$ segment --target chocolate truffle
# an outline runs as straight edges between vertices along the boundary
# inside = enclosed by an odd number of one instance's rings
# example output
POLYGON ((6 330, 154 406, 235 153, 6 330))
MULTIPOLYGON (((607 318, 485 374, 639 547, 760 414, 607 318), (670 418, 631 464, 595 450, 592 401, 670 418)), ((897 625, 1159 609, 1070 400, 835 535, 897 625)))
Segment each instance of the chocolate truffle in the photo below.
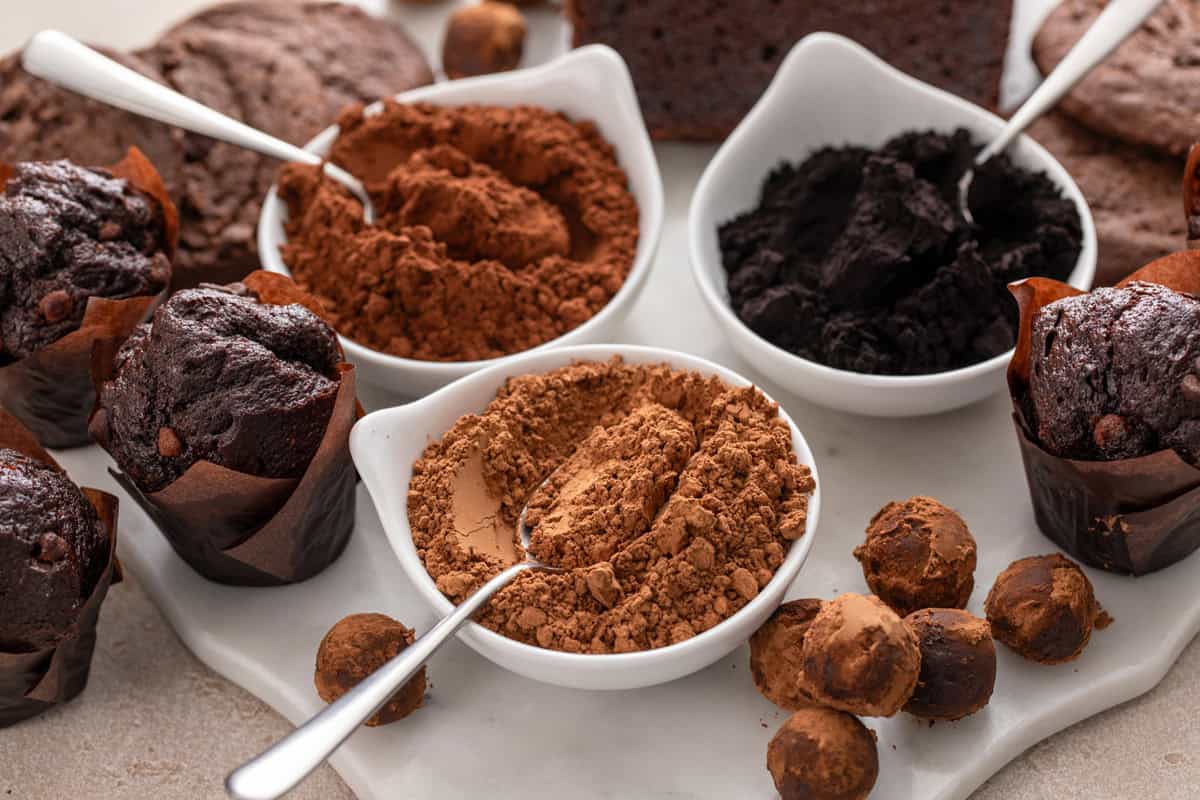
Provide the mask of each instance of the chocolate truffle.
POLYGON ((107 428, 107 447, 119 466, 143 492, 159 491, 183 474, 194 462, 205 460, 237 471, 268 478, 297 478, 302 476, 321 442, 338 393, 337 365, 342 359, 335 333, 321 318, 301 305, 272 305, 259 302, 236 285, 230 289, 215 287, 181 291, 156 311, 152 324, 140 327, 117 354, 115 378, 100 385, 97 418, 92 423, 107 428))
POLYGON ((750 667, 755 685, 763 696, 781 708, 793 711, 813 704, 814 700, 802 683, 802 651, 805 634, 823 604, 819 599, 806 598, 783 603, 750 639, 750 667))
POLYGON ((933 720, 953 721, 974 713, 986 706, 992 694, 996 676, 996 654, 989 623, 962 610, 950 608, 926 608, 908 615, 904 621, 918 637, 921 653, 921 667, 916 689, 903 710, 916 716, 933 720))
MULTIPOLYGON (((319 696, 327 703, 332 703, 414 642, 415 632, 393 619, 380 613, 362 613, 345 617, 333 626, 321 641, 317 654, 314 681, 319 696)), ((423 665, 415 676, 396 692, 379 711, 365 723, 369 726, 380 726, 403 719, 422 706, 426 687, 426 670, 423 665)))
POLYGON ((79 328, 90 297, 120 299, 157 294, 166 288, 171 276, 171 263, 164 250, 165 223, 159 202, 103 169, 86 168, 62 161, 17 163, 0 196, 0 347, 0 363, 24 358, 79 328))
POLYGON ((442 58, 443 68, 448 78, 455 79, 511 70, 517 67, 522 57, 527 28, 523 15, 515 6, 507 2, 495 2, 485 0, 476 5, 463 7, 450 14, 443 43, 442 58))
POLYGON ((108 546, 107 534, 94 507, 67 477, 53 467, 9 449, 0 449, 0 609, 0 652, 29 652, 51 647, 74 626, 81 607, 91 593, 107 564, 108 546))
POLYGON ((917 496, 902 502, 890 502, 874 516, 867 529, 865 542, 854 550, 854 555, 861 563, 865 580, 872 591, 902 616, 923 608, 964 608, 973 589, 976 563, 976 543, 960 516, 933 498, 917 496))
POLYGON ((1044 664, 1058 664, 1075 660, 1083 651, 1097 622, 1103 628, 1108 619, 1096 601, 1091 583, 1079 566, 1056 552, 1052 555, 1029 557, 1014 562, 999 575, 984 604, 994 637, 1025 658, 1044 664))
POLYGON ((891 716, 897 713, 910 698, 915 688, 920 667, 920 652, 917 637, 892 610, 876 597, 848 593, 825 603, 812 622, 804 638, 802 657, 803 673, 808 690, 818 703, 863 716, 891 716))
POLYGON ((875 735, 851 714, 832 709, 813 706, 795 712, 775 734, 768 747, 767 766, 782 800, 866 800, 876 781, 879 769, 875 735))
POLYGON ((1200 463, 1200 298, 1154 284, 1135 281, 1121 288, 1100 288, 1089 293, 1061 299, 1041 308, 1033 321, 1029 397, 1040 445, 1055 456, 1080 460, 1113 460, 1135 457, 1170 448, 1192 464, 1200 463))

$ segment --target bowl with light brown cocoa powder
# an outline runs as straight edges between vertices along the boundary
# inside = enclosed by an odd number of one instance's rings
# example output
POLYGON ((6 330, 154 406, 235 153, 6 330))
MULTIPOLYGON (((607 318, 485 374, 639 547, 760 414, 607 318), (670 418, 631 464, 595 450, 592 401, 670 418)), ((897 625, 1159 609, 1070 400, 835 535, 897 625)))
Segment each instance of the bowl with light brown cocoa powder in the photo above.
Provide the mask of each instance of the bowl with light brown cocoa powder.
POLYGON ((265 202, 259 228, 259 250, 266 269, 287 274, 321 300, 347 354, 365 381, 407 397, 419 397, 465 375, 521 352, 609 339, 645 280, 657 245, 663 213, 663 185, 624 61, 607 47, 580 48, 542 67, 427 86, 366 107, 352 107, 306 148, 338 163, 363 180, 377 210, 376 225, 364 223, 360 205, 314 166, 288 163, 265 202))
POLYGON ((404 571, 435 612, 443 615, 504 567, 523 557, 515 523, 527 503, 533 555, 563 572, 522 574, 457 634, 468 646, 505 668, 539 681, 586 689, 628 689, 669 681, 702 669, 744 643, 782 600, 811 550, 820 508, 820 491, 811 450, 788 414, 743 376, 697 357, 655 348, 595 344, 527 354, 469 376, 415 403, 369 414, 352 431, 351 451, 404 571))

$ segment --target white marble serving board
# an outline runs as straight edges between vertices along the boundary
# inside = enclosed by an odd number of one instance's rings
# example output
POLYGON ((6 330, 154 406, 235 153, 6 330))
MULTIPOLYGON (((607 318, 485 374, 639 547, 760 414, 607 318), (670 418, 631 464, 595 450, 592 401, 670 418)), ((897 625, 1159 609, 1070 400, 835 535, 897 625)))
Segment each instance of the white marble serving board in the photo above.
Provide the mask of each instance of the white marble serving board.
MULTIPOLYGON (((756 693, 749 676, 745 647, 697 675, 663 686, 628 692, 593 693, 556 688, 515 677, 453 641, 429 663, 430 690, 425 708, 400 724, 357 732, 332 762, 362 800, 402 797, 771 798, 774 793, 764 764, 767 741, 786 716, 756 693)), ((888 500, 928 493, 959 509, 979 541, 980 558, 970 610, 981 615, 983 599, 996 574, 1014 558, 1054 550, 1034 524, 1004 392, 958 413, 918 420, 875 420, 841 415, 791 398, 764 376, 755 374, 722 342, 692 283, 686 258, 685 215, 692 188, 713 149, 674 145, 658 147, 667 192, 668 212, 660 258, 623 331, 622 341, 670 347, 711 358, 756 379, 786 406, 812 445, 823 478, 824 506, 816 547, 789 596, 828 596, 866 589, 851 552, 871 514, 888 500)), ((964 797, 1023 749, 1070 724, 1145 692, 1157 683, 1200 627, 1200 606, 1190 596, 1200 581, 1200 559, 1194 558, 1156 575, 1134 580, 1089 570, 1099 598, 1117 621, 1096 636, 1079 662, 1059 667, 1033 666, 1000 647, 998 684, 990 707, 965 721, 931 727, 907 716, 867 722, 879 735, 881 771, 873 799, 953 800, 964 797)), ((206 663, 298 723, 321 707, 311 683, 316 644, 330 625, 349 612, 382 611, 424 631, 434 620, 395 562, 366 491, 359 489, 357 530, 345 555, 325 573, 302 585, 276 589, 237 589, 208 583, 187 569, 132 501, 122 505, 120 555, 193 652, 206 663)), ((121 493, 106 472, 108 457, 96 447, 58 454, 77 482, 121 493)), ((401 15, 423 41, 437 47, 445 6, 419 9, 378 0, 372 10, 401 15)), ((546 58, 563 46, 562 28, 547 11, 534 14, 533 57, 546 58)), ((1014 49, 1023 49, 1048 0, 1020 0, 1014 49)), ((1015 59, 1009 77, 1009 98, 1028 88, 1032 74, 1027 60, 1015 59)), ((390 402, 368 391, 363 401, 372 409, 390 402)))

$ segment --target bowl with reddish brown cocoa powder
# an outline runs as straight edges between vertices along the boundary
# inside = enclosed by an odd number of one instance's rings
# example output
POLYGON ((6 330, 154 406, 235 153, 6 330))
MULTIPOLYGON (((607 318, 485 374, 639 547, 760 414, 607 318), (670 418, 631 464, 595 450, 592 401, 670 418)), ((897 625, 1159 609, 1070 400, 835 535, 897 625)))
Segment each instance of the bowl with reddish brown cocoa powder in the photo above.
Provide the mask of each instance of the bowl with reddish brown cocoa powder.
POLYGON ((588 345, 524 354, 474 374, 414 403, 369 414, 352 431, 350 450, 402 567, 418 592, 439 616, 521 554, 514 523, 527 503, 531 553, 564 571, 520 576, 457 634, 468 646, 506 669, 540 681, 584 689, 629 689, 674 680, 706 667, 746 642, 782 600, 812 548, 820 507, 820 486, 810 448, 788 415, 748 380, 714 363, 673 351, 637 346, 588 345))
POLYGON ((474 371, 523 352, 610 339, 646 279, 658 241, 663 215, 663 185, 625 63, 610 48, 595 46, 578 49, 544 66, 419 88, 361 110, 353 107, 306 147, 341 164, 366 182, 380 217, 374 227, 363 224, 359 207, 311 166, 287 164, 265 202, 259 226, 259 249, 266 269, 290 275, 323 301, 347 355, 367 382, 406 397, 420 397, 474 371))

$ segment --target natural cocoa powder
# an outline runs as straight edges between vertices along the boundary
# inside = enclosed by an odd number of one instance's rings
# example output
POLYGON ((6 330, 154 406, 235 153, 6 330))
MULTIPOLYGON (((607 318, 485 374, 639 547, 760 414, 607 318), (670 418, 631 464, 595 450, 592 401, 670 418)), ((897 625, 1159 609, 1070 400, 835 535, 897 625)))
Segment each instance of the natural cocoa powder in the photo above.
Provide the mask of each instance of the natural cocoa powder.
POLYGON ((638 238, 638 209, 612 148, 594 126, 539 107, 437 106, 386 101, 381 113, 364 116, 361 107, 351 107, 338 119, 341 131, 332 148, 331 159, 364 181, 378 213, 376 225, 365 224, 360 204, 316 167, 291 163, 281 173, 280 192, 288 207, 287 242, 281 253, 297 282, 324 302, 335 328, 349 338, 385 353, 422 360, 455 361, 491 358, 527 349, 562 335, 595 315, 622 286, 634 261, 638 238))
POLYGON ((663 365, 632 365, 616 359, 606 362, 583 362, 542 375, 511 377, 482 414, 464 416, 416 462, 408 492, 409 518, 416 548, 440 590, 457 603, 522 555, 515 524, 527 501, 533 555, 565 569, 563 573, 525 573, 496 595, 476 619, 488 628, 523 642, 571 652, 610 654, 661 647, 692 637, 736 613, 770 581, 793 541, 805 532, 808 498, 814 487, 809 469, 797 463, 789 429, 773 403, 754 387, 734 388, 717 379, 663 365))

